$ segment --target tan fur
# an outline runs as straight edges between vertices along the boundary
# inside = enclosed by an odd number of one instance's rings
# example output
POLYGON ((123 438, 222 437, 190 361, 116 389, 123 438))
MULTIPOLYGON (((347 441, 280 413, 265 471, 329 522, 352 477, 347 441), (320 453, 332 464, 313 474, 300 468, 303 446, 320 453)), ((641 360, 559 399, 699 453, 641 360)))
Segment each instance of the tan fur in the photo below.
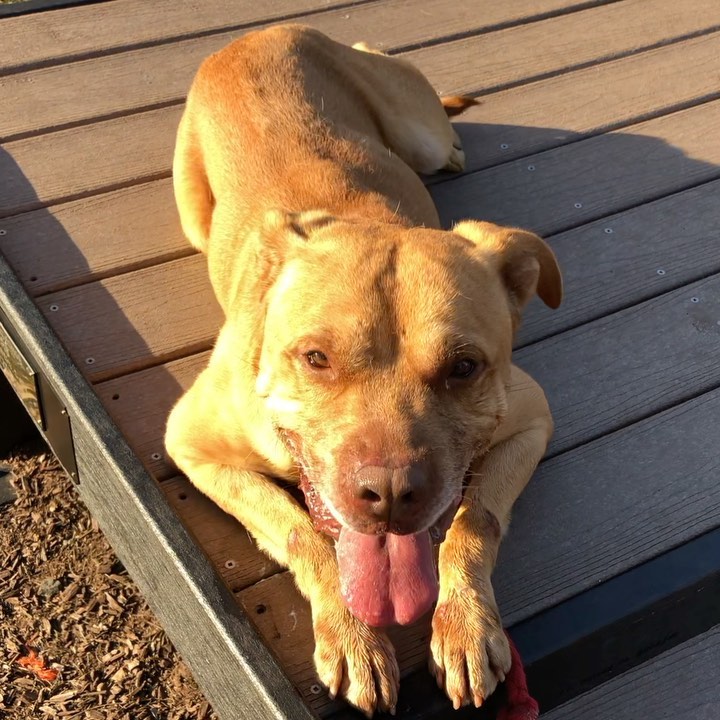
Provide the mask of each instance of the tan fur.
POLYGON ((413 520, 422 530, 438 520, 458 496, 468 473, 471 480, 439 555, 440 597, 433 622, 431 667, 456 706, 483 702, 508 670, 510 659, 490 581, 501 533, 507 529, 511 508, 545 450, 553 426, 542 390, 510 362, 512 339, 522 308, 536 291, 553 308, 561 301, 561 280, 553 255, 544 243, 531 233, 466 220, 450 232, 440 230, 436 211, 416 172, 463 169, 464 155, 441 102, 423 76, 408 63, 370 50, 347 48, 306 27, 282 26, 247 35, 204 62, 193 84, 178 133, 174 167, 175 190, 183 228, 192 244, 207 253, 211 281, 226 318, 208 367, 172 410, 165 440, 170 455, 195 485, 248 528, 260 547, 289 568, 312 608, 318 675, 333 695, 340 693, 367 714, 395 707, 399 676, 393 649, 383 631, 363 625, 341 602, 333 543, 314 530, 309 514, 270 478, 296 481, 303 469, 327 502, 350 524, 361 522, 343 504, 357 459, 372 453, 376 463, 422 459, 433 467, 433 484, 413 520), (460 381, 447 375, 459 356, 469 356, 480 364, 475 377, 460 381), (309 366, 307 352, 320 349, 331 367, 319 370, 309 366))

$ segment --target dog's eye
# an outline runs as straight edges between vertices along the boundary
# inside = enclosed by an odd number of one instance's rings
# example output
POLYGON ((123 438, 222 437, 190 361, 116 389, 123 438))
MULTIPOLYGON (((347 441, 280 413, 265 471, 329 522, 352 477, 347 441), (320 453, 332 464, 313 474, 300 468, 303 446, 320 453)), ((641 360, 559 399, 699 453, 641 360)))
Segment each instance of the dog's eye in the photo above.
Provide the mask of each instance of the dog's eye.
POLYGON ((461 358, 455 362, 450 371, 449 377, 455 379, 469 379, 475 372, 480 364, 477 361, 471 358, 461 358))
POLYGON ((305 354, 308 364, 317 369, 325 369, 330 367, 329 361, 326 355, 320 351, 316 350, 311 350, 305 354))

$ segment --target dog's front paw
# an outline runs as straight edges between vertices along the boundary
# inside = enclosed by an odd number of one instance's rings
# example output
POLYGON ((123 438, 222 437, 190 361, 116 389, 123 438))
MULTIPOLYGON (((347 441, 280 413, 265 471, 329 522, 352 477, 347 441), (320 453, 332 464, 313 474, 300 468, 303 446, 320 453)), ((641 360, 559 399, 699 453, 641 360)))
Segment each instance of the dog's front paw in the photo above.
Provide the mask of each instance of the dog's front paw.
POLYGON ((511 658, 509 647, 494 600, 487 601, 478 591, 468 587, 450 592, 439 603, 433 616, 430 667, 440 687, 445 689, 455 708, 471 703, 478 707, 492 694, 498 683, 503 681, 510 668, 511 658))
POLYGON ((384 632, 366 625, 353 616, 346 608, 342 607, 329 612, 319 613, 314 622, 315 646, 314 659, 319 678, 328 687, 331 697, 340 695, 370 718, 376 710, 394 713, 399 685, 399 671, 393 646, 384 632))

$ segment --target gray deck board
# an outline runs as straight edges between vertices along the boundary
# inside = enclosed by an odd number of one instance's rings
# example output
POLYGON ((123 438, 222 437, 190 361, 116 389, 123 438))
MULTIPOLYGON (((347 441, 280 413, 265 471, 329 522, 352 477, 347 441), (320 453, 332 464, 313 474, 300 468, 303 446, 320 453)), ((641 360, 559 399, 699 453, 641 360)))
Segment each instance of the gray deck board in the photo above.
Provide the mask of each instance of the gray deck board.
POLYGON ((543 720, 634 720, 641 718, 655 720, 716 720, 720 706, 720 685, 717 681, 720 664, 720 626, 668 651, 648 662, 543 715, 543 720))
POLYGON ((717 481, 720 459, 716 449, 720 446, 720 390, 714 390, 543 463, 515 507, 510 531, 501 549, 495 579, 497 595, 506 622, 516 622, 553 605, 708 530, 720 526, 720 485, 717 481))
POLYGON ((528 309, 518 336, 518 344, 523 345, 596 319, 720 271, 720 243, 717 239, 717 229, 720 225, 720 181, 713 181, 695 188, 586 224, 567 232, 552 236, 549 240, 562 268, 566 301, 554 312, 535 300, 528 309))
POLYGON ((703 392, 708 392, 720 384, 720 276, 714 275, 647 301, 521 349, 514 354, 515 361, 542 385, 549 401, 557 427, 548 451, 553 454, 562 452, 703 392))
POLYGON ((604 134, 530 156, 433 186, 433 194, 445 226, 468 216, 478 216, 498 223, 524 226, 543 234, 555 233, 720 177, 720 101, 712 101, 630 126, 620 131, 604 134))

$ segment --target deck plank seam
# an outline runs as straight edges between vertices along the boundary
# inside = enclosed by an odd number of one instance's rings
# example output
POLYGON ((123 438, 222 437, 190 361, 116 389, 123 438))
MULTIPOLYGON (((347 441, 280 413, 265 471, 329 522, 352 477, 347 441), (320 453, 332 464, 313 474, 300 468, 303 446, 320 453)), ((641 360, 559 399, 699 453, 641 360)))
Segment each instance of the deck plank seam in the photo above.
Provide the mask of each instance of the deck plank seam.
MULTIPOLYGON (((134 373, 151 369, 175 361, 202 354, 213 349, 215 342, 215 338, 211 341, 200 341, 191 343, 179 350, 168 351, 147 360, 135 361, 124 366, 121 371, 110 368, 94 374, 87 374, 86 379, 93 387, 101 383, 114 380, 134 373)), ((82 364, 73 360, 77 367, 82 364)))
POLYGON ((46 296, 92 283, 159 266, 171 262, 192 257, 201 253, 195 249, 188 243, 186 248, 164 253, 146 261, 140 261, 124 266, 120 271, 116 269, 104 271, 97 271, 79 281, 68 280, 64 281, 60 280, 46 290, 39 293, 32 293, 32 288, 27 288, 28 292, 34 300, 40 300, 46 296))
MULTIPOLYGON (((530 75, 514 81, 493 85, 486 88, 463 91, 463 94, 478 98, 484 98, 500 92, 518 88, 627 58, 715 33, 720 31, 720 25, 716 25, 677 36, 644 46, 602 56, 580 63, 571 64, 558 69, 534 75, 530 75)), ((120 118, 181 105, 185 100, 185 96, 97 115, 59 124, 1 136, 0 142, 4 143, 22 140, 120 118)), ((482 36, 496 30, 525 25, 548 18, 514 22, 492 30, 470 31, 461 35, 453 34, 436 38, 430 41, 388 51, 392 55, 401 55, 416 49, 441 46, 457 40, 482 36)), ((554 11, 549 18, 571 14, 570 12, 554 11)), ((384 0, 363 0, 359 4, 379 3, 384 0)), ((621 3, 623 0, 607 0, 604 5, 621 3)), ((145 48, 141 47, 122 50, 127 52, 145 48)), ((600 5, 590 5, 582 10, 592 9, 600 5)), ((321 12, 326 13, 339 8, 333 7, 321 12)), ((20 72, 29 71, 38 68, 25 68, 20 72)), ((686 101, 689 108, 693 105, 692 101, 686 101)), ((93 57, 105 57, 101 53, 93 57)), ((223 33, 209 32, 208 35, 223 33)), ((0 68, 0 78, 4 74, 0 68)), ((317 10, 314 15, 321 14, 317 10)), ((80 60, 92 59, 84 57, 80 60)), ((194 38, 179 38, 183 40, 194 38)), ((155 47, 149 44, 145 47, 155 47)))
POLYGON ((558 69, 525 77, 521 79, 505 83, 499 83, 480 90, 476 89, 463 90, 463 94, 480 99, 505 91, 533 84, 579 71, 606 64, 645 53, 709 35, 720 31, 720 25, 714 25, 709 27, 647 45, 598 57, 588 61, 569 65, 558 69))
POLYGON ((701 398, 720 389, 720 374, 716 383, 688 393, 667 404, 656 408, 651 411, 638 415, 631 420, 617 425, 603 432, 593 435, 589 435, 581 441, 568 445, 557 451, 551 451, 543 458, 542 462, 561 457, 591 443, 627 429, 664 412, 701 398))
POLYGON ((386 53, 392 56, 407 52, 428 48, 455 41, 477 37, 512 28, 519 27, 584 11, 623 2, 623 0, 582 0, 575 5, 539 13, 515 20, 510 20, 463 32, 458 32, 421 42, 409 43, 387 50, 386 53))
MULTIPOLYGON (((339 4, 317 9, 285 14, 269 20, 258 19, 244 23, 237 23, 194 33, 183 34, 152 41, 148 41, 100 50, 61 56, 57 56, 51 60, 25 63, 21 65, 0 67, 0 77, 5 77, 20 74, 24 72, 58 66, 150 48, 157 47, 183 41, 197 39, 240 30, 251 30, 258 27, 262 27, 349 9, 360 6, 381 5, 385 0, 349 0, 339 4)), ((106 2, 109 0, 93 0, 97 2, 106 2)), ((617 2, 622 0, 608 0, 612 2, 617 2)))
POLYGON ((0 210, 0 219, 12 217, 30 212, 53 207, 67 203, 98 196, 115 191, 150 183, 156 181, 171 179, 172 174, 170 169, 162 171, 158 171, 129 180, 107 184, 85 191, 73 193, 55 198, 48 201, 38 201, 28 202, 7 212, 0 210))
POLYGON ((111 112, 71 121, 59 123, 55 125, 37 128, 3 136, 0 136, 0 144, 14 142, 47 135, 54 133, 82 127, 88 127, 98 123, 110 121, 154 111, 180 106, 185 103, 185 96, 179 98, 141 105, 126 109, 111 112))
MULTIPOLYGON (((581 221, 576 223, 570 222, 564 225, 560 225, 549 235, 544 236, 546 238, 580 228, 585 225, 597 222, 606 218, 614 216, 672 196, 682 192, 698 188, 710 183, 714 182, 720 179, 720 165, 715 173, 709 175, 701 180, 696 182, 690 182, 682 187, 671 192, 663 192, 656 194, 649 195, 640 202, 630 203, 613 208, 612 213, 604 213, 600 211, 594 214, 590 214, 581 221)), ((474 174, 469 172, 467 176, 474 174)))

